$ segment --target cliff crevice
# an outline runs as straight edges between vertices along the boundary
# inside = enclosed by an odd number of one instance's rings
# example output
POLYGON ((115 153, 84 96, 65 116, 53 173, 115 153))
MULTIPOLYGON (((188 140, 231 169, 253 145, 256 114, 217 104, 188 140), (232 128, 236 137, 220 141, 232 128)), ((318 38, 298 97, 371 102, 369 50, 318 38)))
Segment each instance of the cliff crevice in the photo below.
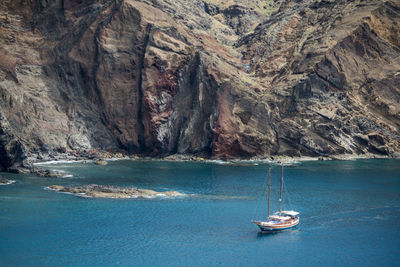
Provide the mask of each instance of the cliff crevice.
POLYGON ((211 0, 201 1, 152 1, 148 0, 22 1, 5 0, 0 3, 0 148, 1 170, 27 165, 30 161, 51 159, 57 156, 57 151, 71 155, 99 150, 155 156, 165 156, 177 153, 217 158, 284 156, 314 156, 335 157, 343 154, 400 156, 400 40, 400 4, 399 0, 309 1, 237 1, 233 4, 211 0))

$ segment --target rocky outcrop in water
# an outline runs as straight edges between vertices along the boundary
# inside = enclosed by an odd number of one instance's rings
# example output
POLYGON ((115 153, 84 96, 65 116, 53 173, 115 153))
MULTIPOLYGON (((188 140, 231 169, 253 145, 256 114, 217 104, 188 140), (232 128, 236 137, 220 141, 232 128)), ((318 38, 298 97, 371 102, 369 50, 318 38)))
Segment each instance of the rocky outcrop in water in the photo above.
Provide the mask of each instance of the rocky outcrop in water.
POLYGON ((52 178, 59 177, 64 177, 65 175, 66 174, 53 170, 45 169, 41 168, 33 167, 31 168, 30 169, 31 173, 33 173, 39 176, 44 177, 54 177, 52 178))
POLYGON ((228 158, 278 155, 297 156, 373 155, 396 156, 400 151, 400 40, 400 1, 324 1, 320 0, 298 1, 263 1, 238 1, 232 6, 215 1, 111 0, 90 1, 4 1, 0 2, 0 169, 16 169, 29 166, 30 161, 56 157, 60 153, 84 155, 95 149, 154 156, 165 156, 173 154, 191 154, 203 157, 228 158))
POLYGON ((142 198, 165 197, 172 197, 183 196, 183 194, 176 191, 157 192, 157 191, 147 189, 129 188, 113 186, 90 184, 92 185, 70 186, 51 185, 49 189, 57 191, 66 193, 70 193, 81 196, 85 197, 106 198, 142 198))
POLYGON ((0 176, 0 185, 9 185, 15 183, 15 182, 14 180, 10 180, 6 178, 0 176))
POLYGON ((94 164, 99 165, 107 165, 108 164, 107 161, 99 159, 98 160, 94 160, 94 164))

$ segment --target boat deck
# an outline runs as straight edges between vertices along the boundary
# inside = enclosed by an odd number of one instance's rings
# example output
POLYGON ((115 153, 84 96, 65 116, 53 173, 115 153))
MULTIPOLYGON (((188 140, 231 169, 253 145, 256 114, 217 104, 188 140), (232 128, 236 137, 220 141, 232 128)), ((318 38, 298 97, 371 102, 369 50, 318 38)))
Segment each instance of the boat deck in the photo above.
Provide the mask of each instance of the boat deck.
POLYGON ((281 220, 275 220, 273 219, 266 222, 258 221, 253 221, 254 224, 258 226, 261 230, 262 231, 266 231, 281 230, 290 228, 295 226, 299 223, 299 219, 298 217, 294 218, 290 217, 289 219, 281 220))

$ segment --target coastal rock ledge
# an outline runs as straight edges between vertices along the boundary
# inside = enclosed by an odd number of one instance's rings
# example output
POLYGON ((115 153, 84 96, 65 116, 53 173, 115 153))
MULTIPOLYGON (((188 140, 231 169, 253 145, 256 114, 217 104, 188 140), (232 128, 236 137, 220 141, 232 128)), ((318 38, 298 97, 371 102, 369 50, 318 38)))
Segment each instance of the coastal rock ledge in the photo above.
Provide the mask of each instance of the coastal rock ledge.
POLYGON ((181 196, 185 195, 176 191, 172 191, 160 192, 148 189, 142 189, 131 187, 128 188, 115 186, 104 185, 90 184, 91 185, 69 186, 53 185, 48 187, 48 189, 60 192, 69 193, 77 195, 84 197, 107 198, 143 198, 166 197, 175 197, 181 196))

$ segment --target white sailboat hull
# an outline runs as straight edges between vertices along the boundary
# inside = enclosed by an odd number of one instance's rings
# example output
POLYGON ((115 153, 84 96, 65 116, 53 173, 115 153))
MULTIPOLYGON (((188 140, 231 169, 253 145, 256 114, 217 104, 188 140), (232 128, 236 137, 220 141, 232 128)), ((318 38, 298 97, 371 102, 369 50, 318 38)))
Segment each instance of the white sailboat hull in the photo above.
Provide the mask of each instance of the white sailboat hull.
POLYGON ((252 223, 258 226, 262 232, 268 232, 284 230, 288 229, 293 228, 299 224, 300 218, 298 217, 286 222, 280 222, 268 221, 270 222, 253 221, 252 223))
POLYGON ((279 208, 279 212, 278 212, 271 216, 269 215, 270 207, 270 202, 271 180, 271 168, 269 168, 268 185, 268 201, 267 218, 267 222, 259 221, 252 221, 252 223, 256 225, 260 228, 261 232, 267 232, 278 231, 292 228, 298 225, 300 220, 299 216, 299 212, 293 210, 289 210, 283 211, 282 208, 282 202, 283 180, 283 164, 281 170, 281 182, 280 189, 279 208))

